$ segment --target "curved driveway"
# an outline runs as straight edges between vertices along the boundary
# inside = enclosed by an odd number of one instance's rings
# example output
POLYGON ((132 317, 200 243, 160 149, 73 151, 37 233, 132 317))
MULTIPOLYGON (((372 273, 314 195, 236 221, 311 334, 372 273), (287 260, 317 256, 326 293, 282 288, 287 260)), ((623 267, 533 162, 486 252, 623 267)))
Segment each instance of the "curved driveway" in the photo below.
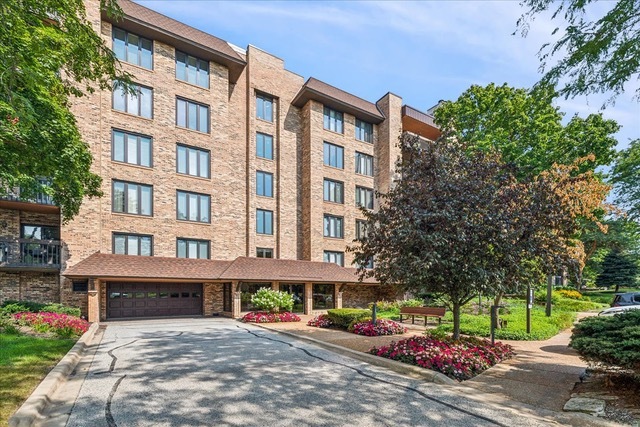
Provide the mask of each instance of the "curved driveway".
POLYGON ((540 420, 518 417, 511 411, 465 398, 452 388, 407 378, 377 367, 338 355, 310 344, 232 320, 199 318, 195 319, 150 320, 130 322, 113 322, 108 325, 70 416, 67 426, 299 426, 438 426, 543 425, 540 420))

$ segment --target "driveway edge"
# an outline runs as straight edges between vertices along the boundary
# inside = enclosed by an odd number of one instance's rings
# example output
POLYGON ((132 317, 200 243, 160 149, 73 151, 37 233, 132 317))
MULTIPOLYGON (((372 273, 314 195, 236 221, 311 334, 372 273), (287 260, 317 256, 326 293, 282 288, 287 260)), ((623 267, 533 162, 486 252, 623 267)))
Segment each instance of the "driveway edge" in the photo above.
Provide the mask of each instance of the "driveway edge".
POLYGON ((14 414, 9 420, 8 427, 30 427, 41 415, 42 411, 50 401, 50 398, 61 384, 63 383, 76 367, 80 359, 99 327, 98 323, 93 323, 87 331, 83 334, 69 351, 47 375, 41 382, 18 410, 14 414))
POLYGON ((458 382, 438 372, 406 364, 401 362, 376 356, 346 348, 338 345, 325 342, 314 338, 296 334, 282 330, 273 329, 261 324, 251 323, 251 324, 267 330, 309 342, 338 354, 365 362, 369 364, 386 368, 396 372, 438 384, 451 385, 458 385, 458 382))

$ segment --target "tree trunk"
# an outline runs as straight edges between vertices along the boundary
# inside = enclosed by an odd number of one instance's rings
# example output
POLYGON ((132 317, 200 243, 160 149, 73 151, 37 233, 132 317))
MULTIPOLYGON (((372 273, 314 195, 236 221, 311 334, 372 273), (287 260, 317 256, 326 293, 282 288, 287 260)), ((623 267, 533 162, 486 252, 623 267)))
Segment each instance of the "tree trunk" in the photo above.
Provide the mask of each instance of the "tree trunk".
POLYGON ((453 303, 453 339, 457 341, 460 337, 460 311, 461 307, 459 303, 453 303))
MULTIPOLYGON (((499 306, 501 302, 503 296, 503 292, 500 292, 495 296, 493 305, 495 306, 499 306)), ((499 320, 499 310, 496 310, 496 326, 495 324, 496 329, 501 329, 501 324, 499 320)))
POLYGON ((615 291, 613 292, 618 293, 619 291, 619 284, 616 284, 615 287, 615 291))

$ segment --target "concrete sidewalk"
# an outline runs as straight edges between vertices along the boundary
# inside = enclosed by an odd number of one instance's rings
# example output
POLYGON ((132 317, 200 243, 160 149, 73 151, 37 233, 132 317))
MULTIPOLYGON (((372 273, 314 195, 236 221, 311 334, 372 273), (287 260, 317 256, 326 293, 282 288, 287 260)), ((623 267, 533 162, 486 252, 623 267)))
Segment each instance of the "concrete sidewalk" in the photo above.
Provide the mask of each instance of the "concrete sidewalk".
MULTIPOLYGON (((572 332, 567 329, 549 340, 541 341, 502 341, 513 346, 517 354, 513 358, 493 367, 471 380, 465 381, 462 385, 492 394, 501 399, 523 403, 534 407, 561 413, 564 405, 569 398, 576 382, 580 381, 579 376, 586 370, 586 364, 580 360, 576 352, 567 346, 572 332)), ((421 335, 425 329, 423 325, 403 324, 409 328, 409 332, 403 335, 372 337, 361 336, 333 329, 325 329, 306 326, 307 321, 313 316, 301 316, 302 322, 263 324, 259 325, 268 329, 287 332, 300 337, 308 337, 321 341, 358 351, 365 352, 372 347, 385 345, 415 335, 421 335)), ((578 317, 583 317, 589 314, 582 314, 578 317)))

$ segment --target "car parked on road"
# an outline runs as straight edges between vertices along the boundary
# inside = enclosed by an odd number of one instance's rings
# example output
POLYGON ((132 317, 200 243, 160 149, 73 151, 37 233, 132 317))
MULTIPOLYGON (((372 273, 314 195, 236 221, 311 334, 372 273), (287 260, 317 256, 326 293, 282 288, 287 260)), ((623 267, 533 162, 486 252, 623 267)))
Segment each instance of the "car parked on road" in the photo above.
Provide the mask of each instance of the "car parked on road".
POLYGON ((625 293, 621 293, 615 294, 614 299, 611 305, 613 307, 618 307, 636 305, 640 305, 640 292, 629 292, 625 293))
POLYGON ((633 310, 638 309, 640 309, 640 305, 627 305, 629 306, 613 307, 604 310, 599 313, 598 312, 598 316, 612 316, 616 314, 623 313, 633 310))

